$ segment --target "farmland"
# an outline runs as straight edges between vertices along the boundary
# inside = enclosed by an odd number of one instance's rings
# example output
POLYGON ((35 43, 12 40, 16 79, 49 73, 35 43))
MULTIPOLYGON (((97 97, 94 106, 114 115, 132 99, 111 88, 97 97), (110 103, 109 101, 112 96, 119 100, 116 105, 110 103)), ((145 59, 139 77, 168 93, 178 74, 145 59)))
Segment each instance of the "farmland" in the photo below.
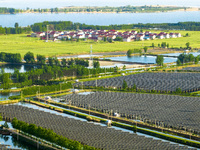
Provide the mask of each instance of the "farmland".
MULTIPOLYGON (((34 38, 26 37, 26 34, 8 35, 0 35, 0 52, 20 53, 22 56, 29 51, 33 52, 35 55, 39 54, 47 56, 55 56, 79 54, 88 54, 90 50, 90 45, 94 46, 93 47, 93 51, 94 53, 103 52, 109 52, 126 51, 130 49, 138 48, 142 48, 145 46, 151 46, 153 42, 154 43, 156 47, 160 43, 165 42, 169 43, 169 47, 172 48, 176 48, 185 47, 186 42, 190 42, 190 46, 194 48, 200 48, 200 31, 165 31, 168 32, 179 32, 183 35, 184 35, 189 32, 189 37, 183 37, 174 39, 160 39, 148 41, 135 41, 127 43, 128 42, 117 42, 111 43, 105 42, 83 41, 77 42, 73 41, 73 42, 69 41, 49 42, 47 43, 38 39, 39 38, 34 38)), ((151 31, 154 32, 161 32, 159 31, 151 31)))

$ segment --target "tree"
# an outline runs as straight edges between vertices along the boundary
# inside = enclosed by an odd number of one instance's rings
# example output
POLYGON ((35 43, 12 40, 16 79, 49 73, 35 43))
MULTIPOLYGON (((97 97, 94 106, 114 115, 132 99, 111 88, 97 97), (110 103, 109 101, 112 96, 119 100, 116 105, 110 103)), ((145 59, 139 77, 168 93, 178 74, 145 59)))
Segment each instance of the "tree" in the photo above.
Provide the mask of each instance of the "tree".
POLYGON ((176 63, 177 63, 178 67, 179 66, 182 64, 180 60, 178 59, 176 63))
POLYGON ((93 64, 94 68, 100 68, 100 64, 99 61, 94 61, 93 64))
POLYGON ((64 67, 66 67, 67 63, 66 59, 63 58, 61 61, 61 65, 64 67))
POLYGON ((133 52, 133 50, 128 50, 127 52, 127 56, 130 57, 131 57, 131 55, 133 52))
POLYGON ((164 58, 162 55, 158 55, 156 59, 156 61, 157 65, 162 66, 163 66, 164 58))
POLYGON ((190 43, 188 41, 186 44, 186 48, 188 49, 190 47, 190 43))
POLYGON ((124 65, 123 68, 123 70, 126 70, 126 65, 124 65))
POLYGON ((9 127, 6 121, 5 122, 3 125, 4 128, 8 129, 9 127))
POLYGON ((0 121, 4 120, 3 119, 0 113, 0 121))
POLYGON ((16 28, 20 27, 19 26, 18 22, 17 24, 16 22, 14 26, 16 27, 14 28, 16 28))
POLYGON ((107 40, 106 36, 105 38, 104 36, 104 42, 108 41, 107 40))
POLYGON ((41 55, 37 55, 37 63, 39 64, 43 64, 41 65, 45 64, 46 58, 45 56, 41 55))
POLYGON ((29 51, 30 52, 28 52, 24 55, 24 59, 26 62, 27 63, 34 63, 35 62, 34 58, 34 54, 33 53, 29 51))
POLYGON ((52 66, 54 65, 54 59, 51 57, 49 57, 48 60, 49 65, 52 66))
POLYGON ((196 58, 195 56, 195 64, 198 64, 200 60, 200 56, 199 54, 196 58))
POLYGON ((169 43, 167 43, 167 48, 169 48, 169 43))
POLYGON ((145 54, 146 53, 148 48, 148 47, 145 46, 144 49, 145 54))
POLYGON ((127 89, 128 86, 126 81, 124 79, 122 87, 124 90, 127 89))
POLYGON ((155 46, 153 42, 152 45, 153 49, 155 46))
POLYGON ((176 90, 176 94, 181 94, 182 92, 181 88, 177 88, 176 90))

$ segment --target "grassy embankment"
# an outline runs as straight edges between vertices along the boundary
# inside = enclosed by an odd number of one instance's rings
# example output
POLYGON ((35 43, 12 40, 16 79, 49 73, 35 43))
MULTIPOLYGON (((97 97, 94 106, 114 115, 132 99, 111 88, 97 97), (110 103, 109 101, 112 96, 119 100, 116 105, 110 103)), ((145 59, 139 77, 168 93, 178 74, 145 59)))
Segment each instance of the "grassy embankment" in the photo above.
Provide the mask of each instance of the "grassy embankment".
MULTIPOLYGON (((169 43, 170 47, 179 47, 185 47, 185 43, 190 42, 190 46, 194 48, 200 48, 200 31, 171 31, 174 32, 180 32, 183 36, 184 34, 189 33, 190 37, 185 37, 169 39, 164 39, 160 40, 160 39, 148 41, 135 41, 127 43, 128 42, 121 42, 107 43, 100 41, 101 42, 87 41, 74 42, 69 41, 51 42, 45 43, 47 42, 42 41, 37 38, 32 38, 28 37, 27 38, 25 34, 13 35, 0 35, 0 51, 3 52, 20 53, 22 56, 29 51, 33 52, 36 56, 36 54, 41 54, 47 56, 63 55, 78 54, 89 54, 91 44, 93 47, 93 53, 102 52, 109 52, 126 51, 129 49, 139 48, 143 48, 145 46, 151 46, 153 42, 154 43, 156 47, 160 43, 165 42, 169 43)), ((159 31, 151 31, 154 32, 161 32, 159 31)), ((168 32, 172 32, 170 31, 165 31, 168 32)))

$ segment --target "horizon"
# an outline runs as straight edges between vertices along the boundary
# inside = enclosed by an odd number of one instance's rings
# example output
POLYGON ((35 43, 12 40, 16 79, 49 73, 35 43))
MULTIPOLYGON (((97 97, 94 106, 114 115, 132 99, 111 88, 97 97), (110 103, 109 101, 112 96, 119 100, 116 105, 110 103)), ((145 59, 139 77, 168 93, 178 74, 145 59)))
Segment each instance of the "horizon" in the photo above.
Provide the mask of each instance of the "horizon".
POLYGON ((0 3, 1 7, 8 7, 19 8, 24 9, 28 7, 31 8, 53 8, 58 7, 77 6, 115 6, 113 7, 130 5, 133 6, 154 5, 158 5, 175 6, 194 7, 200 7, 200 4, 198 0, 194 0, 190 1, 186 0, 179 0, 173 1, 175 0, 169 0, 165 1, 155 0, 149 1, 149 0, 133 1, 130 2, 129 0, 116 0, 118 1, 110 0, 111 1, 103 0, 98 1, 90 0, 85 0, 84 2, 80 0, 66 0, 68 1, 62 0, 51 0, 51 2, 50 2, 47 0, 30 0, 25 2, 22 0, 0 0, 0 3))

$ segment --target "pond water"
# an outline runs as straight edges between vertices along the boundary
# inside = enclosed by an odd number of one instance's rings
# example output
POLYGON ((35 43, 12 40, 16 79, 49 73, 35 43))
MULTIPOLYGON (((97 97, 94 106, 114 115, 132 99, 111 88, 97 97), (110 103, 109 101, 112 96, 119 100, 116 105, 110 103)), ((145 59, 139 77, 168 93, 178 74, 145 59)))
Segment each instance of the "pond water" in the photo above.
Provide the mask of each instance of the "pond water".
MULTIPOLYGON (((0 134, 0 145, 9 145, 8 149, 9 148, 21 149, 26 150, 34 150, 34 148, 29 145, 26 144, 22 142, 18 141, 14 138, 11 136, 5 136, 0 134)), ((0 125, 3 125, 5 122, 6 121, 0 121, 0 125)), ((8 123, 9 128, 12 128, 11 122, 10 124, 8 121, 7 125, 8 123)))
POLYGON ((0 16, 1 20, 0 21, 0 25, 4 27, 14 27, 15 22, 18 22, 20 26, 26 26, 31 25, 35 23, 46 21, 69 21, 83 23, 90 25, 101 25, 122 24, 127 24, 148 23, 171 23, 184 22, 191 21, 200 22, 200 11, 175 11, 177 12, 173 12, 151 13, 58 13, 60 14, 52 13, 42 13, 44 14, 36 13, 12 14, 1 14, 0 16))
POLYGON ((0 101, 4 100, 8 100, 9 97, 12 96, 20 95, 20 92, 11 92, 9 93, 0 93, 0 101))
MULTIPOLYGON (((132 56, 130 57, 124 56, 120 57, 109 57, 107 58, 115 61, 122 61, 131 62, 142 63, 151 64, 155 64, 156 62, 156 56, 132 56)), ((177 60, 177 58, 164 57, 164 63, 169 63, 176 62, 177 60)))
POLYGON ((11 64, 3 64, 1 65, 0 66, 0 73, 2 71, 2 67, 4 69, 5 73, 14 73, 15 68, 16 69, 20 71, 19 72, 23 73, 24 72, 30 71, 32 69, 39 68, 37 66, 29 65, 25 65, 11 64))
MULTIPOLYGON (((160 54, 162 55, 166 56, 164 55, 169 56, 178 56, 183 53, 169 53, 167 54, 160 54)), ((200 55, 200 52, 192 52, 188 53, 185 54, 193 54, 196 58, 196 56, 200 55)))

